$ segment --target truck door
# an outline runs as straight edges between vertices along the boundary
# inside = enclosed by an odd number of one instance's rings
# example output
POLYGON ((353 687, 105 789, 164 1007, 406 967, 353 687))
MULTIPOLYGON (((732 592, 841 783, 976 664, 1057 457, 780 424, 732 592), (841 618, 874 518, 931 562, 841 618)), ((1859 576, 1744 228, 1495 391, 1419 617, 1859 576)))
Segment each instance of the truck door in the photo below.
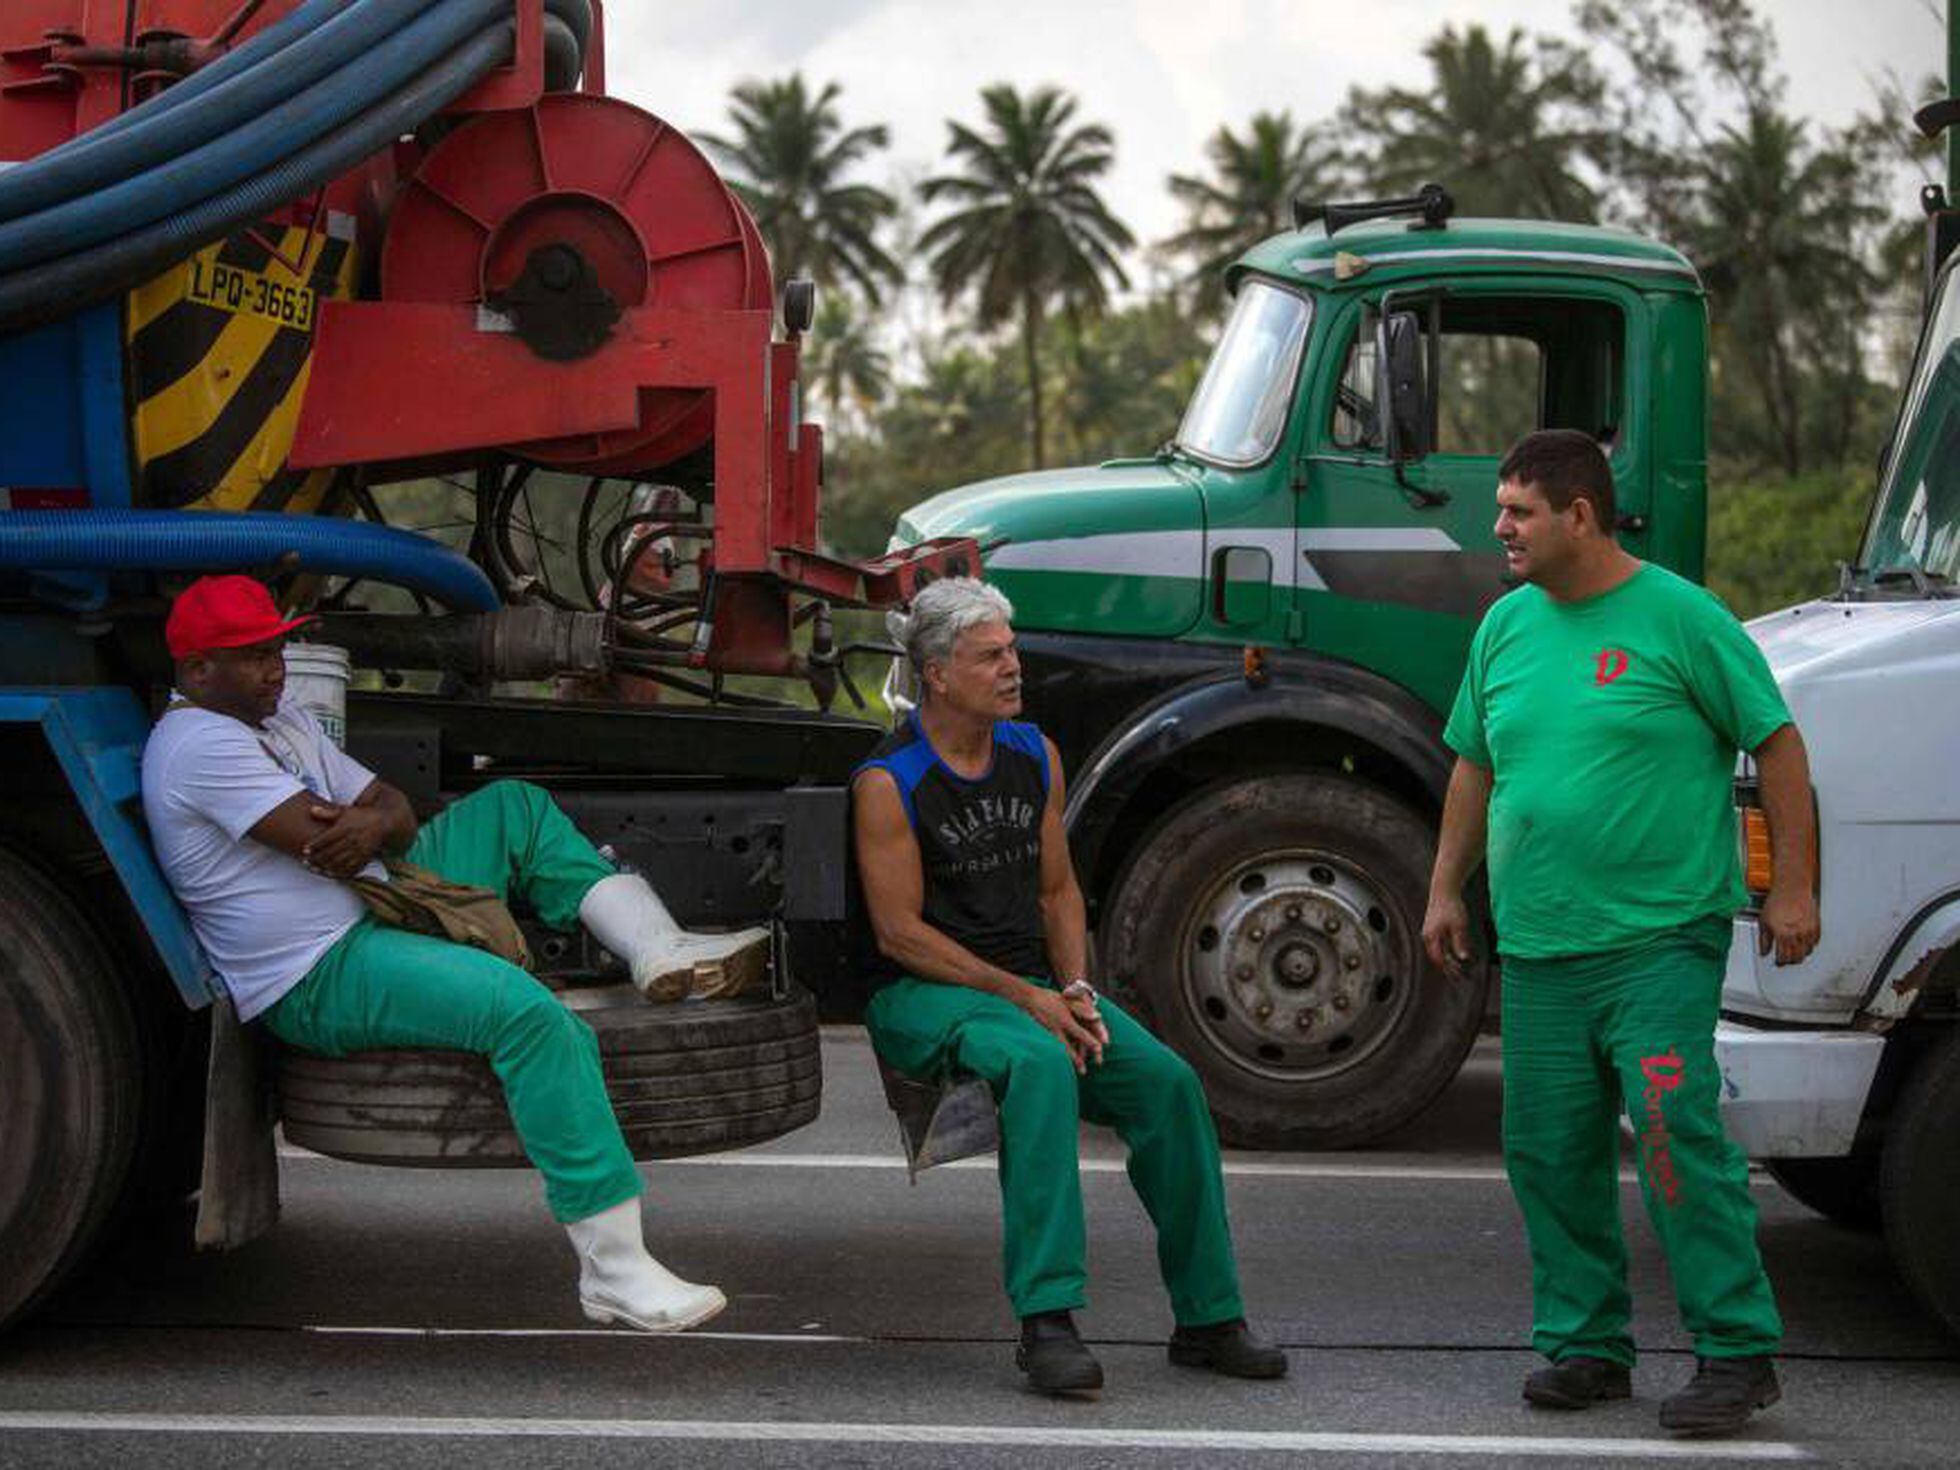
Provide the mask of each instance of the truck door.
MULTIPOLYGON (((1330 334, 1338 370, 1312 408, 1302 492, 1297 499, 1296 625, 1303 646, 1381 671, 1443 710, 1453 697, 1471 635, 1485 608, 1505 590, 1504 563, 1493 533, 1497 468, 1506 449, 1522 434, 1540 427, 1583 428, 1606 447, 1626 513, 1646 505, 1644 456, 1637 455, 1644 399, 1627 393, 1629 296, 1579 281, 1553 295, 1541 278, 1527 287, 1496 280, 1387 290, 1352 302, 1330 334), (1377 370, 1384 303, 1393 329, 1415 339, 1425 392, 1417 438, 1391 461, 1377 370)), ((1622 531, 1630 551, 1642 553, 1641 536, 1622 531)))

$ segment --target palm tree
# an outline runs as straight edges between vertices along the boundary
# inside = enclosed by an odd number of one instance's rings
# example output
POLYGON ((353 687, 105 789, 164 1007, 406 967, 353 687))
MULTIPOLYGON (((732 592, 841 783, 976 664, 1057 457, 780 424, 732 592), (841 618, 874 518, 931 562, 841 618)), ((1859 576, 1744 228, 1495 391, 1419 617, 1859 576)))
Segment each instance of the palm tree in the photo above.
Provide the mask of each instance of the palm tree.
POLYGON ((1461 33, 1448 25, 1423 48, 1434 74, 1429 88, 1352 92, 1342 114, 1349 129, 1376 151, 1370 163, 1380 185, 1401 193, 1432 180, 1447 184, 1466 213, 1505 217, 1537 217, 1587 222, 1597 218, 1598 193, 1574 169, 1581 157, 1597 157, 1609 141, 1601 129, 1583 123, 1599 95, 1601 85, 1583 54, 1557 41, 1540 40, 1533 57, 1522 31, 1513 27, 1500 50, 1484 26, 1473 24, 1461 33))
POLYGON ((1046 462, 1039 348, 1043 318, 1057 302, 1072 318, 1098 314, 1108 301, 1107 281, 1129 285, 1116 254, 1135 243, 1130 230, 1109 211, 1093 184, 1112 167, 1114 140, 1108 129, 1098 124, 1071 126, 1078 103, 1052 86, 1024 95, 1007 83, 984 88, 985 132, 951 121, 948 156, 962 171, 930 178, 920 188, 926 202, 949 201, 955 208, 928 227, 920 240, 941 298, 948 306, 971 291, 977 324, 984 331, 1018 318, 1027 380, 1030 453, 1036 468, 1046 462))
POLYGON ((878 344, 867 322, 840 293, 825 296, 810 333, 808 352, 812 380, 819 389, 827 412, 841 421, 847 417, 862 423, 870 408, 885 396, 891 381, 890 356, 878 344))
POLYGON ((833 81, 811 96, 799 71, 780 81, 748 81, 734 88, 729 114, 736 133, 733 139, 705 133, 700 139, 733 175, 731 182, 750 209, 769 247, 778 279, 807 275, 823 286, 852 282, 875 307, 883 286, 902 281, 902 271, 876 242, 877 229, 895 213, 896 203, 884 190, 846 178, 871 154, 889 145, 889 130, 882 125, 846 129, 836 107, 842 88, 833 81))
POLYGON ((1327 197, 1335 188, 1338 154, 1314 128, 1296 126, 1289 112, 1261 112, 1253 115, 1242 138, 1222 125, 1204 145, 1212 176, 1170 175, 1169 190, 1187 209, 1187 226, 1160 246, 1169 253, 1196 258, 1188 280, 1210 308, 1224 304, 1224 269, 1257 243, 1292 227, 1292 206, 1297 199, 1327 197))
POLYGON ((1876 283, 1858 248, 1858 234, 1883 219, 1883 212, 1869 200, 1856 158, 1841 148, 1811 148, 1802 123, 1765 104, 1752 106, 1743 124, 1724 126, 1691 170, 1692 215, 1683 228, 1682 244, 1703 274, 1711 293, 1718 347, 1732 347, 1747 378, 1733 388, 1753 395, 1762 414, 1768 455, 1792 476, 1803 469, 1806 416, 1801 398, 1806 362, 1830 381, 1828 422, 1812 422, 1810 437, 1841 458, 1852 425, 1848 416, 1862 386, 1860 334, 1876 283))

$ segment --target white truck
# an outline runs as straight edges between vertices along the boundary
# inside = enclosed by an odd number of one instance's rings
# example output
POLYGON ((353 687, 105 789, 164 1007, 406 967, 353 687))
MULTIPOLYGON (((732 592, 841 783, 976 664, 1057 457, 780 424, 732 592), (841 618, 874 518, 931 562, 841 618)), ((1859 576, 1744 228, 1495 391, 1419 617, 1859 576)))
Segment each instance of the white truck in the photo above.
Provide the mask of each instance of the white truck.
MULTIPOLYGON (((1725 979, 1718 1042, 1725 1122, 1732 1137, 1804 1204, 1846 1224, 1882 1229, 1900 1272, 1924 1304, 1960 1333, 1960 828, 1960 384, 1960 282, 1950 253, 1932 285, 1921 341, 1856 564, 1844 570, 1837 593, 1750 622, 1809 748, 1820 830, 1821 943, 1802 964, 1782 967, 1759 953, 1754 909, 1738 916, 1725 979)), ((1746 759, 1736 786, 1754 903, 1768 886, 1769 850, 1746 759)), ((1935 260, 1950 250, 1952 225, 1944 194, 1933 191, 1935 260)))

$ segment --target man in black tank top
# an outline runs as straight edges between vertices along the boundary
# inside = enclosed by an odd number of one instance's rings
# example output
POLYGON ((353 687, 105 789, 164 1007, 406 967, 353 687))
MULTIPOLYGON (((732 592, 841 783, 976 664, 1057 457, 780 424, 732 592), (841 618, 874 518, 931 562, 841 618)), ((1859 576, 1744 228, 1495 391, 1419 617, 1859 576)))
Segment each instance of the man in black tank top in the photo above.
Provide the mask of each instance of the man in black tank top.
POLYGON ((1070 1313, 1084 1304, 1085 1242, 1077 1153, 1078 1119, 1112 1125, 1130 1148, 1130 1175, 1157 1229, 1159 1261, 1177 1325, 1169 1343, 1170 1361, 1243 1377, 1276 1378, 1287 1371, 1283 1352, 1258 1340, 1245 1325, 1227 1220, 1217 1141, 1201 1085, 1188 1065, 1088 984, 1085 908, 1067 850, 1059 757, 1036 727, 1014 721, 1022 701, 1008 603, 998 591, 968 578, 933 583, 914 600, 905 641, 920 687, 920 706, 856 773, 853 787, 856 852, 878 948, 889 968, 865 1018, 881 1058, 906 1075, 932 1082, 952 1071, 984 1078, 999 1104, 1005 1286, 1022 1327, 1017 1360, 1034 1387, 1050 1393, 1093 1392, 1102 1386, 1102 1368, 1079 1339, 1070 1313))

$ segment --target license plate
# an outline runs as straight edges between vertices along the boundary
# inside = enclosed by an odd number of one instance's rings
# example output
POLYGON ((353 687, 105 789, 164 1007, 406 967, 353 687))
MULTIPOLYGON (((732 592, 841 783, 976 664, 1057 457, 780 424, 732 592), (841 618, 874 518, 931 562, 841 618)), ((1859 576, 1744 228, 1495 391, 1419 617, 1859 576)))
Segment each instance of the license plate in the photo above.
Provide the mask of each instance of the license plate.
POLYGON ((303 331, 311 328, 316 308, 316 294, 310 287, 274 280, 265 273, 232 266, 200 256, 191 261, 189 299, 233 312, 250 314, 303 331))

